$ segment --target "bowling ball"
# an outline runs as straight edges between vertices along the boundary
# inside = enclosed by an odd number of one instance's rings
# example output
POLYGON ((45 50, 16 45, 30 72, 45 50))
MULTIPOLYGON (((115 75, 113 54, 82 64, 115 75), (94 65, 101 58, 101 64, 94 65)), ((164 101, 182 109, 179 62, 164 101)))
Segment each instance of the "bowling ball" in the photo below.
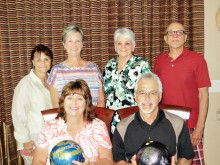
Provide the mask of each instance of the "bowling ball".
POLYGON ((153 141, 149 141, 151 142, 148 142, 142 146, 141 147, 137 152, 136 154, 137 158, 136 156, 137 165, 170 165, 171 163, 170 155, 168 151, 168 150, 165 145, 159 142, 153 141))
POLYGON ((52 149, 50 153, 50 161, 51 165, 75 165, 75 164, 71 162, 74 160, 81 162, 84 162, 84 158, 82 154, 82 149, 79 144, 71 140, 65 140, 56 144, 52 149))

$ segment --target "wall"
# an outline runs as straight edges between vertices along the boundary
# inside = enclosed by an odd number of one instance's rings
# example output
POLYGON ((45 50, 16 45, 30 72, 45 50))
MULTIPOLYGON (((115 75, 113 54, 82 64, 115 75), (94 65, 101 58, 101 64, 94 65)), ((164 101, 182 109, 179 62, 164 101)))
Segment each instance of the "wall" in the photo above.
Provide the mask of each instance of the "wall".
POLYGON ((210 98, 209 105, 209 110, 207 118, 204 137, 204 141, 205 157, 206 165, 219 165, 220 159, 220 155, 219 151, 220 145, 220 32, 217 28, 216 23, 216 14, 217 10, 220 6, 220 0, 204 0, 205 20, 205 50, 204 54, 207 61, 208 66, 211 80, 212 80, 212 86, 209 90, 209 100, 210 98))

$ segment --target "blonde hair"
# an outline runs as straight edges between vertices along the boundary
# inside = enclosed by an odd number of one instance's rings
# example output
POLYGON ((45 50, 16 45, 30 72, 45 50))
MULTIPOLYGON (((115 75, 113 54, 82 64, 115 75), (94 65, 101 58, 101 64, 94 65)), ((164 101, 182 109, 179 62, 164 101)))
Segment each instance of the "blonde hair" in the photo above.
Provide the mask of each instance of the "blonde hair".
POLYGON ((79 25, 73 22, 71 23, 64 28, 62 35, 62 41, 65 42, 68 34, 70 32, 76 32, 80 33, 82 37, 82 41, 84 41, 84 34, 82 30, 79 25))

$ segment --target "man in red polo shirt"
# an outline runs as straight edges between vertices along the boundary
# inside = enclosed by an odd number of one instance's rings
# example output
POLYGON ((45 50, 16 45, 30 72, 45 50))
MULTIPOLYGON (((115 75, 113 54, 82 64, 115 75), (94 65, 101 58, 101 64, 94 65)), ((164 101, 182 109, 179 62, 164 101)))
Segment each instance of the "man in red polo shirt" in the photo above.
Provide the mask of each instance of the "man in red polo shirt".
POLYGON ((159 76, 162 82, 163 86, 163 93, 162 104, 170 104, 184 106, 192 108, 192 109, 188 123, 188 127, 190 132, 191 140, 192 144, 194 147, 195 156, 193 160, 193 165, 204 165, 203 142, 203 136, 206 118, 208 110, 208 88, 211 84, 209 76, 206 62, 203 56, 199 54, 184 47, 184 44, 187 38, 185 30, 182 24, 175 22, 170 24, 166 30, 166 33, 164 37, 165 42, 169 45, 169 50, 164 52, 157 57, 155 64, 154 72, 159 76))

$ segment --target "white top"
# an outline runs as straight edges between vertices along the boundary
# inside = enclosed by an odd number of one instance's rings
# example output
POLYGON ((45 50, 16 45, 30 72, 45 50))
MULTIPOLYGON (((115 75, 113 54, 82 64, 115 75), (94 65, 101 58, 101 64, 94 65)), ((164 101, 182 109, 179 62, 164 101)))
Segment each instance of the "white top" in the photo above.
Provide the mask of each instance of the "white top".
POLYGON ((33 140, 35 143, 37 140, 39 135, 42 128, 43 128, 44 122, 41 112, 43 110, 52 108, 52 104, 51 103, 49 90, 46 89, 39 78, 34 74, 33 69, 32 69, 29 74, 22 78, 16 87, 14 91, 14 93, 12 105, 12 116, 14 128, 14 135, 17 142, 17 150, 19 150, 23 149, 23 143, 33 140))

